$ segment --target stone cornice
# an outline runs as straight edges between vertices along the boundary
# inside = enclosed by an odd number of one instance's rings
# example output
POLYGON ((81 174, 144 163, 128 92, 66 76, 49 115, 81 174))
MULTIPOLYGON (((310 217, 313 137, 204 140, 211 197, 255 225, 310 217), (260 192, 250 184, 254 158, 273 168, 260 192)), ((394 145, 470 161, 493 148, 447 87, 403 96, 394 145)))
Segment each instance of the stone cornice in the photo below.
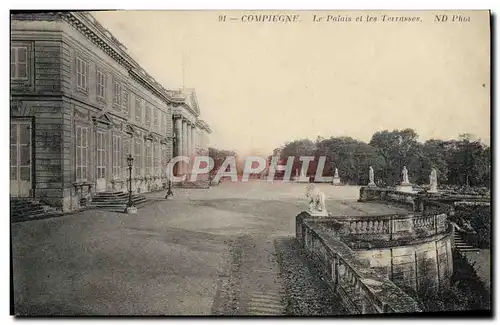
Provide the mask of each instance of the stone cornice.
POLYGON ((13 15, 14 20, 63 20, 73 27, 106 53, 117 62, 126 68, 131 76, 143 86, 168 103, 176 103, 180 105, 184 104, 185 96, 172 91, 169 91, 164 88, 142 69, 138 63, 126 52, 126 47, 121 43, 107 30, 88 12, 48 12, 44 13, 20 14, 13 15))
POLYGON ((183 104, 184 98, 170 96, 168 92, 150 76, 146 74, 144 70, 140 69, 129 69, 129 75, 144 87, 160 98, 168 103, 174 103, 183 104))
POLYGON ((184 102, 180 105, 189 111, 195 116, 198 116, 199 115, 191 106, 184 102))
POLYGON ((208 134, 212 133, 212 131, 209 126, 206 122, 200 119, 198 120, 197 120, 196 124, 199 128, 205 130, 208 134))
POLYGON ((62 19, 68 23, 76 29, 93 43, 95 44, 116 61, 128 69, 132 69, 139 66, 124 50, 124 46, 120 43, 108 32, 104 30, 101 25, 97 23, 93 17, 89 13, 83 12, 66 12, 61 14, 62 19))

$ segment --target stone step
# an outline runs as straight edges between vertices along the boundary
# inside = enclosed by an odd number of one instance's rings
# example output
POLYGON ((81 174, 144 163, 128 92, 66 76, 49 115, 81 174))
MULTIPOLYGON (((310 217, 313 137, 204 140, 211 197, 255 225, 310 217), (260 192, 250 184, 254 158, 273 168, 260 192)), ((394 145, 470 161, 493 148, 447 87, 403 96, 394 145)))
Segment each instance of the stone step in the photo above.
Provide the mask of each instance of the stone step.
POLYGON ((13 222, 19 222, 33 220, 48 218, 53 217, 62 216, 63 214, 62 212, 58 211, 49 211, 45 212, 36 214, 29 214, 21 216, 13 217, 13 222))
POLYGON ((10 212, 11 216, 13 216, 18 217, 16 216, 30 215, 47 212, 47 210, 45 208, 41 207, 37 208, 31 209, 15 210, 10 212))
POLYGON ((481 250, 477 248, 459 248, 461 249, 457 249, 461 252, 476 252, 481 250))
POLYGON ((460 248, 474 248, 473 246, 469 245, 464 243, 464 244, 455 245, 455 247, 460 248))
POLYGON ((30 208, 34 208, 40 206, 42 206, 43 205, 39 203, 25 202, 27 203, 19 204, 11 204, 10 207, 12 209, 17 209, 30 208))
POLYGON ((175 184, 174 187, 178 188, 191 189, 207 189, 211 186, 210 185, 209 181, 198 181, 194 182, 184 182, 175 184))
POLYGON ((105 191, 103 192, 99 192, 95 193, 98 195, 107 196, 113 196, 125 193, 122 191, 105 191))
POLYGON ((128 193, 119 193, 112 195, 106 195, 98 193, 97 193, 93 196, 95 197, 112 198, 117 197, 128 196, 128 193))
MULTIPOLYGON (((116 200, 96 201, 94 200, 87 205, 91 207, 102 208, 118 208, 122 209, 126 208, 126 207, 128 203, 128 198, 124 200, 116 200)), ((134 195, 132 199, 133 204, 137 206, 147 202, 148 201, 145 196, 139 195, 134 195)))
POLYGON ((36 200, 29 200, 23 199, 21 200, 11 200, 11 204, 10 213, 12 222, 17 222, 44 218, 61 215, 62 212, 48 206, 42 204, 36 200))
MULTIPOLYGON (((107 204, 89 205, 89 206, 100 209, 105 209, 122 210, 126 210, 124 209, 128 206, 127 205, 126 203, 122 204, 107 204)), ((138 208, 142 207, 142 206, 148 202, 147 200, 140 200, 142 201, 134 202, 134 206, 138 208)))

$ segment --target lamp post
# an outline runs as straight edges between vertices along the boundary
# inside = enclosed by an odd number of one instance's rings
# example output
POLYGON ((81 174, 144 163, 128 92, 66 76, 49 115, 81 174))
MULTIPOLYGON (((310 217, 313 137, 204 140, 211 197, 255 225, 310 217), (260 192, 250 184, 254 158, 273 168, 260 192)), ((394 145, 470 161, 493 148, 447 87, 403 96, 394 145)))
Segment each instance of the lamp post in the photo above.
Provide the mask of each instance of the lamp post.
POLYGON ((136 214, 137 212, 137 208, 133 205, 132 196, 132 171, 133 161, 134 159, 130 153, 127 158, 127 163, 129 170, 129 196, 127 205, 126 210, 125 212, 131 214, 136 214))
MULTIPOLYGON (((169 196, 174 196, 174 194, 172 190, 171 173, 173 173, 173 165, 171 169, 169 166, 169 164, 172 158, 167 162, 167 172, 167 181, 168 187, 165 199, 168 199, 169 196)), ((173 153, 177 150, 176 145, 177 141, 176 134, 174 131, 172 139, 172 153, 173 153)))
MULTIPOLYGON (((174 196, 174 194, 172 190, 171 176, 170 171, 171 173, 171 169, 169 168, 167 168, 167 181, 168 187, 167 192, 165 196, 165 199, 168 199, 169 196, 174 196)), ((168 166, 171 160, 171 158, 166 165, 168 166)))

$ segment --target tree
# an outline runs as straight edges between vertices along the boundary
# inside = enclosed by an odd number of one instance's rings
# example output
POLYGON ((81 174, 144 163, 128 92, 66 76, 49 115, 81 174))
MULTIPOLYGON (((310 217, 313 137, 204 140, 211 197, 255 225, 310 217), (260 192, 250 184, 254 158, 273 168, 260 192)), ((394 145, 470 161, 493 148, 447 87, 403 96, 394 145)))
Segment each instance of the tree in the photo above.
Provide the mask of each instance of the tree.
POLYGON ((362 184, 368 183, 368 174, 369 166, 373 166, 375 170, 380 168, 381 162, 375 149, 367 144, 349 137, 340 137, 332 138, 320 141, 317 145, 316 157, 325 156, 326 158, 325 168, 329 175, 333 177, 334 169, 338 168, 340 177, 345 183, 362 184))
POLYGON ((429 184, 429 178, 432 168, 436 168, 439 183, 447 183, 448 179, 448 169, 446 157, 447 146, 447 142, 440 140, 432 139, 425 142, 422 147, 422 154, 420 158, 421 165, 419 169, 415 170, 417 178, 416 182, 420 184, 429 184))
POLYGON ((209 147, 209 157, 211 157, 214 161, 214 166, 211 172, 212 174, 216 174, 217 173, 219 168, 223 163, 228 156, 235 156, 236 158, 236 154, 234 151, 218 149, 217 148, 209 147))
POLYGON ((448 147, 447 161, 449 168, 449 172, 448 179, 454 184, 469 186, 487 186, 489 187, 491 179, 490 170, 491 172, 491 149, 480 142, 480 140, 475 138, 469 134, 463 134, 459 136, 459 140, 451 140, 448 147))
MULTIPOLYGON (((300 156, 314 156, 316 151, 316 147, 315 143, 308 139, 301 139, 303 140, 298 140, 286 143, 282 148, 280 155, 280 160, 283 160, 285 164, 289 156, 294 156, 293 170, 294 174, 296 170, 300 172, 302 163, 299 159, 300 156)), ((310 171, 314 164, 310 164, 310 171)))
MULTIPOLYGON (((383 158, 384 164, 384 168, 382 171, 382 177, 388 180, 388 184, 395 185, 399 183, 403 166, 407 166, 411 173, 419 169, 419 164, 418 160, 421 156, 421 145, 417 142, 418 136, 414 130, 409 129, 390 131, 386 130, 374 133, 370 142, 370 145, 376 149, 378 154, 383 158)), ((410 181, 414 181, 412 175, 410 173, 410 181)))

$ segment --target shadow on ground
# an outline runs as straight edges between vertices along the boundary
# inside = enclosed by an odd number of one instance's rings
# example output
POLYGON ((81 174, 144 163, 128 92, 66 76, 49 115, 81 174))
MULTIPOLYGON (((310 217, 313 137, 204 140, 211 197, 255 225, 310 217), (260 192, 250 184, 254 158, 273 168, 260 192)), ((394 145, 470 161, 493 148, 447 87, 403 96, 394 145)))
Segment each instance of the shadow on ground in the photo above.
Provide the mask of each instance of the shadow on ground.
POLYGON ((339 297, 329 289, 327 285, 322 281, 319 273, 308 260, 305 253, 296 240, 292 237, 280 237, 274 241, 278 264, 279 264, 282 281, 286 292, 286 315, 295 316, 310 316, 347 315, 346 311, 342 306, 339 297))

